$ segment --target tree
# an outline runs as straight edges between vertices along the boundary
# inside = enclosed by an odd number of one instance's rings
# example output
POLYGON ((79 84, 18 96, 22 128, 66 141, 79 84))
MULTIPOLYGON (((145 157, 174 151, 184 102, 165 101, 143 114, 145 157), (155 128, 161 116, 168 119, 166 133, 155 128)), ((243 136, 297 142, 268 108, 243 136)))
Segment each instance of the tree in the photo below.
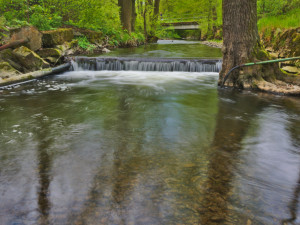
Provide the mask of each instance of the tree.
MULTIPOLYGON (((251 62, 267 60, 269 59, 269 54, 264 49, 260 42, 257 25, 257 0, 223 0, 223 63, 222 70, 219 77, 219 84, 222 82, 227 72, 232 68, 236 66, 251 62)), ((230 77, 225 85, 243 88, 252 88, 274 92, 284 92, 287 94, 296 94, 300 90, 290 85, 291 87, 287 86, 286 83, 280 82, 278 80, 288 81, 286 76, 279 68, 278 64, 266 64, 262 65, 257 65, 250 67, 244 67, 231 73, 230 77)))
POLYGON ((135 21, 136 17, 135 6, 135 0, 118 0, 118 3, 120 7, 120 14, 121 22, 123 26, 123 28, 127 30, 129 33, 134 32, 135 28, 135 21))

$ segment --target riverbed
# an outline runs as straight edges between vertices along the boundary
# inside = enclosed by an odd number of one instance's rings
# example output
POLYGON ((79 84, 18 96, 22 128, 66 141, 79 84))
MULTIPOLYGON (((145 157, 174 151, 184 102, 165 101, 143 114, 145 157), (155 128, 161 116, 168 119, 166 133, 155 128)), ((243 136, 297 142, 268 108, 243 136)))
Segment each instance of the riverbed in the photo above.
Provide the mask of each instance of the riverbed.
MULTIPOLYGON (((300 224, 300 162, 300 99, 296 98, 243 91, 221 89, 217 87, 218 73, 212 72, 111 71, 93 71, 77 70, 6 90, 0 90, 0 224, 171 224, 300 224)), ((220 58, 221 50, 203 46, 196 42, 169 42, 132 49, 119 49, 107 56, 134 57, 193 58, 220 58)))

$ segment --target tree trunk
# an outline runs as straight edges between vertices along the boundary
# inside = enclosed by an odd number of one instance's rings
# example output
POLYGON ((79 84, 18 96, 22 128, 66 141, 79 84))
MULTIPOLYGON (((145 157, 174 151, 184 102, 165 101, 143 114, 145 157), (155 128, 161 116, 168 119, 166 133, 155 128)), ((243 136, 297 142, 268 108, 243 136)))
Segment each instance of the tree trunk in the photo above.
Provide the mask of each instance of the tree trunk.
POLYGON ((120 17, 123 28, 124 29, 125 29, 130 33, 134 31, 135 17, 135 0, 118 0, 118 4, 120 7, 120 17))
POLYGON ((214 36, 212 36, 214 40, 216 38, 217 30, 217 16, 216 3, 214 3, 214 5, 212 7, 212 34, 214 36))
MULTIPOLYGON (((223 63, 222 70, 220 74, 220 82, 229 70, 235 66, 243 64, 250 61, 254 60, 254 52, 259 42, 258 30, 257 25, 257 9, 256 0, 224 0, 223 4, 223 63)), ((238 85, 239 73, 238 71, 234 71, 230 76, 230 80, 234 86, 238 85)))
POLYGON ((135 0, 131 0, 132 2, 132 12, 131 27, 131 31, 134 32, 135 30, 135 23, 137 15, 136 13, 135 0))
MULTIPOLYGON (((257 0, 223 0, 223 63, 219 78, 219 84, 221 84, 228 71, 234 67, 249 62, 264 61, 270 59, 269 52, 268 54, 260 43, 257 25, 257 0)), ((300 95, 300 87, 296 85, 297 77, 292 78, 283 73, 279 68, 278 64, 272 63, 273 64, 268 64, 245 67, 235 70, 231 73, 225 85, 241 88, 257 89, 260 90, 275 93, 282 93, 290 95, 300 95), (288 85, 287 83, 292 83, 288 85)))
POLYGON ((160 7, 160 0, 155 0, 154 7, 154 15, 155 19, 158 19, 159 15, 160 7))
POLYGON ((145 6, 143 14, 143 19, 144 21, 143 20, 144 24, 144 34, 146 41, 148 37, 147 26, 147 5, 145 2, 144 8, 145 6))

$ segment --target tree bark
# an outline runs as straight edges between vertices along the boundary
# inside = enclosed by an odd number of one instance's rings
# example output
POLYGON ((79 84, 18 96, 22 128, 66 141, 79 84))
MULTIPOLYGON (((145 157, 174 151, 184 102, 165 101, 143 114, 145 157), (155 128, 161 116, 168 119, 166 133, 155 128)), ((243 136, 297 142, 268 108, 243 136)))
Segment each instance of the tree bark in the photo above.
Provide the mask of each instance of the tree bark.
POLYGON ((154 16, 157 20, 159 16, 160 6, 160 0, 155 0, 154 7, 154 16))
POLYGON ((132 2, 132 12, 131 27, 131 31, 134 32, 135 30, 135 23, 137 15, 136 13, 135 0, 131 0, 132 2))
MULTIPOLYGON (((222 70, 219 76, 219 85, 221 84, 229 70, 236 66, 251 62, 264 61, 270 59, 269 53, 266 52, 259 39, 257 24, 257 0, 223 0, 223 61, 222 70)), ((243 67, 232 72, 224 86, 231 86, 240 88, 255 89, 275 93, 282 93, 288 95, 300 95, 300 88, 297 84, 297 77, 288 76, 280 70, 278 64, 272 63, 273 64, 256 65, 247 67, 243 67)))
POLYGON ((216 4, 215 2, 214 5, 212 7, 212 29, 213 39, 217 38, 216 37, 217 31, 217 17, 218 19, 217 15, 216 4))
MULTIPOLYGON (((223 4, 223 63, 222 70, 220 74, 220 82, 229 70, 235 66, 243 64, 250 61, 254 60, 254 54, 255 49, 259 43, 259 40, 257 24, 257 6, 256 0, 224 0, 223 4)), ((229 81, 233 82, 233 86, 240 85, 238 81, 240 72, 234 71, 231 75, 229 81)))
POLYGON ((120 7, 120 17, 123 28, 124 29, 125 29, 130 33, 134 31, 135 17, 136 19, 135 10, 135 0, 118 0, 118 4, 120 7))

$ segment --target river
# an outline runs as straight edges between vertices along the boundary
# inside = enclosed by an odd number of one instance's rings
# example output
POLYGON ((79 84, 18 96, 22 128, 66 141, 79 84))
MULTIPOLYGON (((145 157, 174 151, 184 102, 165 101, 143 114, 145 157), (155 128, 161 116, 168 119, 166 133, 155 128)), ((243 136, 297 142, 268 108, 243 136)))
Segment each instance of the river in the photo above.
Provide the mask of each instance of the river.
MULTIPOLYGON (((88 71, 83 68, 6 90, 0 90, 0 224, 149 224, 243 224, 247 225, 262 224, 300 224, 300 99, 296 98, 228 89, 218 89, 217 84, 218 72, 118 71, 88 71)), ((118 49, 107 56, 135 57, 192 58, 220 58, 220 50, 201 45, 196 42, 179 42, 165 41, 158 44, 129 49, 118 49)))

